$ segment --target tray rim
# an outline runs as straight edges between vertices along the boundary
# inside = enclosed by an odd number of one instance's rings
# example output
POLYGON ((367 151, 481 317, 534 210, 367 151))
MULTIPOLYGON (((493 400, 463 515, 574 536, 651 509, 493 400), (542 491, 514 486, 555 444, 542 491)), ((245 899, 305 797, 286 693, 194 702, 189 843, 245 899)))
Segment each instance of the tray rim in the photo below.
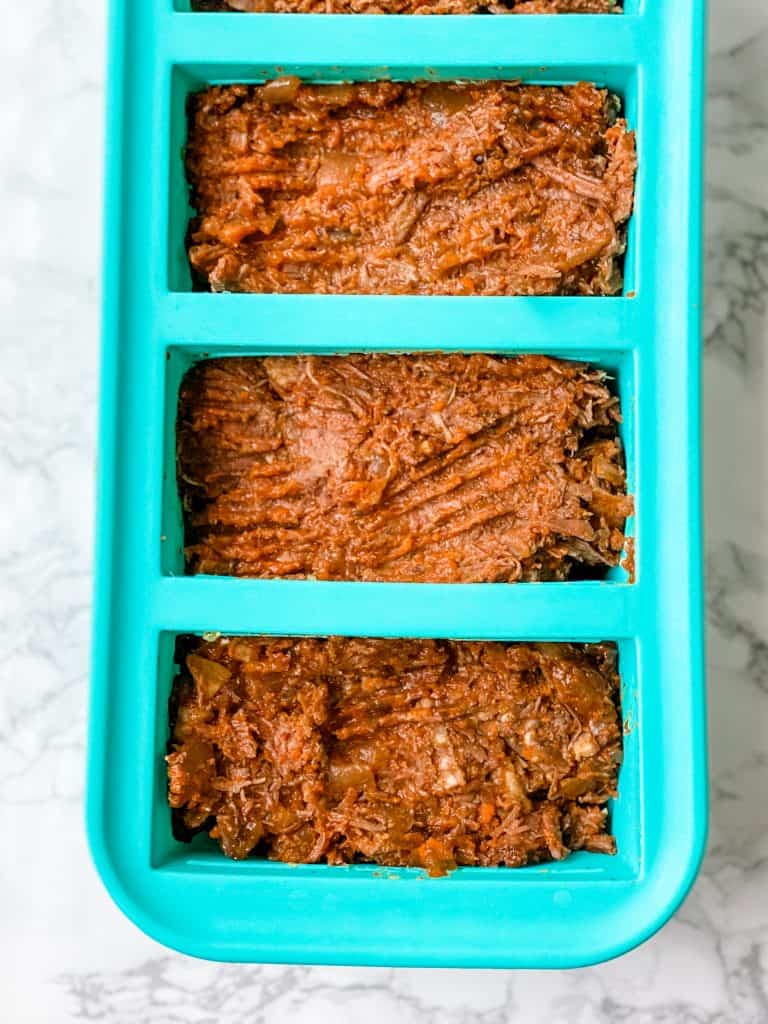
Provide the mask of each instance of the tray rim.
MULTIPOLYGON (((582 966, 609 959, 640 943, 661 927, 682 901, 694 879, 703 853, 706 834, 706 776, 703 763, 704 693, 692 694, 699 771, 692 783, 690 804, 695 813, 684 856, 676 859, 674 884, 657 897, 652 911, 633 921, 620 937, 608 942, 595 942, 589 953, 579 952, 542 960, 519 953, 489 955, 486 950, 465 950, 461 953, 402 947, 397 951, 340 947, 331 952, 313 951, 296 943, 248 950, 213 946, 210 941, 191 938, 152 916, 141 906, 140 891, 129 886, 104 833, 105 800, 103 762, 106 739, 103 732, 109 695, 107 670, 115 608, 112 578, 115 470, 114 452, 117 441, 117 327, 127 299, 120 285, 121 231, 113 212, 120 207, 124 173, 120 159, 123 123, 115 124, 115 111, 122 111, 126 66, 122 25, 125 0, 112 0, 110 11, 110 63, 106 163, 103 325, 101 378, 100 457, 97 497, 96 587, 88 765, 87 832, 95 864, 114 900, 140 928, 170 947, 205 958, 252 962, 254 951, 261 962, 446 966, 582 966)), ((689 575, 696 592, 691 595, 692 609, 701 608, 700 470, 698 457, 689 463, 690 495, 693 503, 692 540, 689 546, 689 575)), ((700 188, 702 125, 696 114, 703 109, 703 75, 691 85, 692 113, 689 179, 700 188)), ((699 426, 698 346, 689 335, 687 353, 692 379, 687 420, 690 433, 697 434, 699 426)), ((692 19, 693 49, 699 68, 703 68, 704 10, 703 0, 685 0, 692 19)), ((695 646, 691 651, 692 679, 703 680, 703 639, 694 626, 691 636, 695 646)), ((701 214, 695 202, 690 211, 690 240, 694 253, 701 253, 701 214)), ((700 294, 700 266, 689 265, 689 281, 694 293, 700 294)), ((700 311, 689 311, 688 332, 691 336, 700 318, 700 311)))

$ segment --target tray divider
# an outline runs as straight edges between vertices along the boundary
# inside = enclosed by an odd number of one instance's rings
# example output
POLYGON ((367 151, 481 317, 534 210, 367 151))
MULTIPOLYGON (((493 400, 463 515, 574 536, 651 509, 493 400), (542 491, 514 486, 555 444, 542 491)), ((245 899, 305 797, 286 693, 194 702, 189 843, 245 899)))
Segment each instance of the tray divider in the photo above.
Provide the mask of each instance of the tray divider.
POLYGON ((323 75, 329 64, 328 57, 318 60, 318 54, 332 54, 332 63, 357 68, 362 78, 377 70, 407 77, 415 66, 428 65, 441 77, 440 68, 449 65, 459 77, 486 77, 495 67, 531 67, 531 54, 535 54, 541 80, 557 81, 557 71, 567 65, 630 67, 636 65, 644 50, 643 32, 638 30, 638 17, 589 17, 589 31, 574 33, 574 18, 446 16, 375 16, 265 14, 245 17, 220 13, 193 17, 176 14, 166 20, 165 50, 176 63, 219 65, 226 80, 241 80, 243 70, 257 76, 260 68, 299 64, 323 75))
POLYGON ((196 347, 202 351, 277 350, 285 352, 354 350, 387 351, 450 349, 480 351, 572 353, 577 359, 582 352, 626 352, 635 348, 642 309, 639 299, 613 298, 430 297, 408 296, 232 295, 167 293, 159 300, 153 336, 157 345, 196 347))
POLYGON ((629 584, 593 582, 522 584, 410 584, 242 579, 199 576, 161 578, 153 586, 153 621, 161 628, 177 632, 268 633, 286 635, 343 635, 453 638, 457 639, 595 641, 633 637, 637 631, 637 591, 629 584))

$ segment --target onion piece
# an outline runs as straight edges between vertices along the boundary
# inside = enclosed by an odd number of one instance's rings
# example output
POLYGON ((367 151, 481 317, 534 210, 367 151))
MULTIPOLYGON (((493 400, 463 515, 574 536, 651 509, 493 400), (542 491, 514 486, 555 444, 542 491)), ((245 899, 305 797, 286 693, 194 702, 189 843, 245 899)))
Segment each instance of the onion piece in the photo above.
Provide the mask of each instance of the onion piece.
POLYGON ((459 112, 472 102, 472 95, 465 87, 447 83, 438 82, 428 85, 421 94, 422 103, 433 112, 450 115, 459 112))
POLYGON ((316 88, 316 95, 332 105, 342 106, 350 104, 355 96, 355 87, 350 83, 337 83, 339 84, 319 85, 316 88))
POLYGON ((262 101, 270 105, 279 105, 293 102, 298 92, 302 81, 296 76, 290 75, 278 78, 268 82, 260 88, 259 97, 262 101))
POLYGON ((216 695, 219 690, 231 680, 231 673, 225 666, 195 654, 189 654, 186 660, 187 666, 198 689, 209 699, 216 695))
POLYGON ((344 183, 351 175, 357 161, 354 155, 338 151, 329 151, 323 155, 317 171, 315 182, 318 187, 327 186, 334 186, 344 183))

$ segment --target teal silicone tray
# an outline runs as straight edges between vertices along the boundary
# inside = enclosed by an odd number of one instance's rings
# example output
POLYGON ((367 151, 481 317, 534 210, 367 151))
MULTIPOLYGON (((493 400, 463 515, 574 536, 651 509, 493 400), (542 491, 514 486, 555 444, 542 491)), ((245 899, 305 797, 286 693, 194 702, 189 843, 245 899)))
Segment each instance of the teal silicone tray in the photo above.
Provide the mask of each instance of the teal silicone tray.
POLYGON ((625 951, 659 929, 681 901, 698 870, 706 828, 700 484, 700 296, 704 0, 628 0, 623 16, 439 17, 196 14, 174 9, 172 0, 112 0, 108 136, 102 404, 95 627, 88 792, 88 831, 95 862, 113 898, 131 919, 160 942, 197 956, 236 961, 491 967, 565 967, 597 962, 625 951), (556 584, 421 585, 252 580, 184 576, 174 458, 175 405, 180 377, 192 362, 207 355, 422 349, 547 353, 597 362, 617 376, 630 485, 635 495, 636 583, 620 569, 605 581, 556 584), (618 855, 577 854, 560 863, 522 869, 459 869, 445 878, 428 879, 421 870, 227 861, 210 841, 181 844, 171 837, 164 761, 175 636, 202 631, 619 642, 626 738, 619 797, 611 809, 618 855), (625 295, 613 298, 543 298, 229 295, 193 293, 183 244, 189 210, 183 165, 186 97, 209 82, 260 81, 289 72, 311 80, 503 78, 548 83, 592 80, 618 93, 638 143, 637 198, 625 266, 625 295))

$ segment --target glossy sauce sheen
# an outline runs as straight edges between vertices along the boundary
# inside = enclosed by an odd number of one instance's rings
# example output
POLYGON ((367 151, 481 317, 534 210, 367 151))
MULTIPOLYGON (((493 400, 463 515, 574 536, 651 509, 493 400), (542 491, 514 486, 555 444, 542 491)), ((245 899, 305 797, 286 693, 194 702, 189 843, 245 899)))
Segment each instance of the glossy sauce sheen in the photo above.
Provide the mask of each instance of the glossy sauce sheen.
POLYGON ((437 875, 457 865, 516 866, 565 857, 576 848, 612 854, 616 847, 608 829, 606 802, 615 795, 622 743, 615 647, 396 639, 232 637, 193 641, 171 699, 172 735, 168 760, 169 795, 179 839, 207 830, 229 856, 240 860, 252 853, 290 862, 373 862, 384 865, 418 865, 437 875))
POLYGON ((605 91, 588 84, 543 87, 505 82, 417 83, 368 82, 314 87, 286 77, 260 86, 239 85, 212 87, 192 97, 186 163, 196 217, 190 224, 187 249, 196 284, 215 291, 251 292, 548 295, 610 295, 622 291, 620 259, 625 247, 625 226, 632 210, 636 161, 634 135, 616 115, 616 103, 605 91))
POLYGON ((632 513, 618 433, 619 409, 602 372, 584 365, 537 356, 515 357, 427 353, 423 354, 225 358, 198 363, 181 385, 177 429, 179 483, 185 514, 187 564, 191 571, 218 575, 427 582, 504 582, 565 579, 574 574, 597 577, 620 562, 625 520, 632 513))

